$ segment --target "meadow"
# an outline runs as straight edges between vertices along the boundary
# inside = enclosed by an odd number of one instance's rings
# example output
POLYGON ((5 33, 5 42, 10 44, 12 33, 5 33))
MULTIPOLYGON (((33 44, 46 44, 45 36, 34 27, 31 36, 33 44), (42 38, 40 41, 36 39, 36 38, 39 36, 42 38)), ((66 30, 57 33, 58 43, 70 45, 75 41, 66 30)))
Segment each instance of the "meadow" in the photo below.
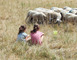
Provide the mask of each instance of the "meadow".
POLYGON ((27 43, 21 42, 23 43, 17 43, 16 40, 18 32, 18 30, 20 26, 21 25, 25 24, 27 27, 26 33, 29 34, 31 33, 29 32, 33 29, 33 25, 31 24, 26 24, 26 23, 25 19, 28 11, 36 8, 41 7, 50 9, 52 7, 59 7, 63 8, 64 6, 68 6, 72 8, 76 8, 77 6, 77 0, 0 0, 0 60, 77 60, 77 26, 73 25, 69 23, 68 25, 62 24, 60 26, 54 25, 53 27, 50 23, 50 25, 40 25, 40 31, 44 32, 45 36, 44 37, 43 44, 41 45, 31 45, 28 41, 27 43), (58 34, 56 35, 53 34, 53 31, 56 31, 54 30, 58 31, 58 34))

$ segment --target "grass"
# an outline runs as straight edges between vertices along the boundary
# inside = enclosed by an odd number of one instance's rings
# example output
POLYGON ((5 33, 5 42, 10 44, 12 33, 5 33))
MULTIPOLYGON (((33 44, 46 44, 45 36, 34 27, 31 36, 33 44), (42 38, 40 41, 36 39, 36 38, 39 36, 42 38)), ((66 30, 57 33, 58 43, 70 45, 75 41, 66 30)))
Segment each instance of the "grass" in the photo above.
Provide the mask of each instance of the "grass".
POLYGON ((40 31, 44 32, 45 34, 44 40, 42 45, 41 46, 39 45, 30 45, 30 43, 26 42, 28 43, 17 43, 16 40, 18 32, 19 26, 23 24, 26 24, 27 28, 26 33, 29 34, 30 34, 31 29, 32 31, 33 26, 32 24, 28 25, 25 22, 26 15, 29 10, 40 7, 48 8, 49 9, 54 6, 59 7, 69 6, 75 8, 73 7, 77 7, 76 3, 77 1, 71 0, 57 0, 59 1, 55 0, 1 0, 0 3, 0 60, 77 60, 77 42, 76 44, 77 40, 77 27, 70 24, 67 25, 69 26, 67 26, 63 24, 62 23, 60 27, 59 28, 56 24, 55 26, 49 25, 40 25, 40 31), (53 31, 56 30, 58 31, 58 34, 56 35, 53 34, 53 31))

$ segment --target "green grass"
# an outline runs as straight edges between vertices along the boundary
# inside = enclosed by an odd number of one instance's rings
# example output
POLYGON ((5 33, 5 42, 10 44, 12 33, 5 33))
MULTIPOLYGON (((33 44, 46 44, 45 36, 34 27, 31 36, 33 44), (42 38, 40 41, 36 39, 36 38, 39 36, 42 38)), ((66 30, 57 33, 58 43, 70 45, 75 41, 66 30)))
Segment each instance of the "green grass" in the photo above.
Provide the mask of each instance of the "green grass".
POLYGON ((30 34, 31 29, 32 31, 33 26, 32 24, 28 25, 25 23, 25 19, 28 11, 32 9, 40 7, 49 8, 49 9, 54 6, 59 7, 69 6, 75 8, 73 7, 77 7, 76 3, 77 1, 71 0, 57 0, 59 1, 55 0, 1 0, 0 3, 0 60, 76 60, 77 58, 77 42, 76 44, 77 40, 77 27, 70 24, 67 25, 69 26, 67 26, 63 24, 62 23, 60 27, 59 28, 56 24, 55 26, 49 25, 40 25, 40 31, 44 32, 45 34, 44 40, 42 45, 41 46, 39 45, 32 45, 28 42, 26 43, 21 42, 23 43, 17 43, 16 40, 18 32, 19 26, 23 24, 26 24, 27 28, 26 33, 29 34, 30 34), (56 30, 58 31, 58 34, 56 35, 53 34, 53 31, 56 30))

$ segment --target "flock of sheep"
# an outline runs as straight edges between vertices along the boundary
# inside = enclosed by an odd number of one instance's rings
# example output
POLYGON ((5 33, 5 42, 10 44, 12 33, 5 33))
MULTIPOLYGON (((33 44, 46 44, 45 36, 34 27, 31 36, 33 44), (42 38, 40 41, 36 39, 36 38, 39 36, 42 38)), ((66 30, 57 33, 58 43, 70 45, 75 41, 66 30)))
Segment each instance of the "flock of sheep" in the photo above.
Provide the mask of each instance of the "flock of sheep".
POLYGON ((30 10, 28 11, 26 19, 28 23, 37 23, 42 24, 46 23, 46 24, 50 23, 54 23, 60 25, 61 22, 68 23, 69 22, 73 24, 76 24, 77 22, 77 8, 73 8, 66 6, 63 8, 53 7, 50 9, 43 8, 39 7, 40 8, 35 8, 34 10, 30 10))

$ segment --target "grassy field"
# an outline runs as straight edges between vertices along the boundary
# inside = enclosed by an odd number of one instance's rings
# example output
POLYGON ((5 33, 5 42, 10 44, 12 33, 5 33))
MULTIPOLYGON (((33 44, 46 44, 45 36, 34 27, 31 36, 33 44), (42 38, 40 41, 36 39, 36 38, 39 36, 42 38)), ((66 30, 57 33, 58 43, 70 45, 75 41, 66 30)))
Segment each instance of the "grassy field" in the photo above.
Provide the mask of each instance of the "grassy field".
POLYGON ((77 27, 70 24, 67 25, 67 26, 63 24, 62 23, 60 27, 56 26, 58 25, 51 26, 53 25, 40 25, 40 31, 44 32, 45 34, 44 40, 42 45, 41 46, 39 45, 30 45, 29 41, 28 43, 17 43, 16 40, 18 32, 19 26, 23 24, 26 24, 27 28, 27 29, 26 33, 29 34, 33 27, 33 25, 27 25, 25 22, 26 15, 29 10, 40 7, 49 8, 49 9, 54 6, 59 7, 69 6, 73 8, 76 8, 77 6, 77 0, 73 1, 75 0, 0 0, 0 60, 77 60, 77 27), (58 34, 56 35, 53 34, 53 31, 56 30, 58 31, 58 34))

